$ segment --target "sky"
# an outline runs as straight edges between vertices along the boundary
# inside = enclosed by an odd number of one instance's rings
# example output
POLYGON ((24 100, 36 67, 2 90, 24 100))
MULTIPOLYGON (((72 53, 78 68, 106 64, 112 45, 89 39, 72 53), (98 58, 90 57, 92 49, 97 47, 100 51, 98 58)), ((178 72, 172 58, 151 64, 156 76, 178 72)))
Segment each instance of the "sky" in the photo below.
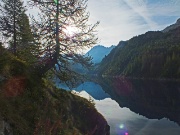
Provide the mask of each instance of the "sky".
POLYGON ((99 42, 98 44, 106 46, 116 45, 122 40, 128 40, 134 36, 136 36, 144 33, 148 31, 154 31, 161 30, 170 25, 176 22, 179 17, 180 19, 180 0, 88 0, 88 10, 90 13, 90 20, 89 18, 90 23, 95 23, 96 21, 100 21, 100 24, 97 29, 98 31, 99 42))
MULTIPOLYGON (((99 41, 98 42, 99 45, 102 45, 108 47, 112 45, 117 45, 121 40, 125 41, 130 39, 135 36, 142 34, 148 31, 153 31, 162 30, 166 27, 176 22, 177 19, 180 18, 180 0, 88 0, 87 5, 88 3, 88 7, 87 10, 90 14, 89 23, 92 24, 97 23, 95 22, 100 21, 100 23, 98 27, 97 28, 99 41)), ((32 10, 34 10, 35 9, 31 9, 30 13, 31 12, 37 12, 32 10)))

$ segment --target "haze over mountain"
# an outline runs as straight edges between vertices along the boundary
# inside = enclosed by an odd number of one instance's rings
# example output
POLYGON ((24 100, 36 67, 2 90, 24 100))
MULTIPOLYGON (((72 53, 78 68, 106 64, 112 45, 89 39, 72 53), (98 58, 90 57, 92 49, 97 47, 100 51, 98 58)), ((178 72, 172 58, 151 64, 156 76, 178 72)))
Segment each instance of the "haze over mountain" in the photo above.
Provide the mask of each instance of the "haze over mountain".
POLYGON ((93 58, 92 61, 94 64, 100 63, 105 56, 108 55, 115 46, 113 45, 110 47, 105 47, 101 45, 96 45, 98 46, 95 46, 84 55, 87 56, 91 56, 93 58))

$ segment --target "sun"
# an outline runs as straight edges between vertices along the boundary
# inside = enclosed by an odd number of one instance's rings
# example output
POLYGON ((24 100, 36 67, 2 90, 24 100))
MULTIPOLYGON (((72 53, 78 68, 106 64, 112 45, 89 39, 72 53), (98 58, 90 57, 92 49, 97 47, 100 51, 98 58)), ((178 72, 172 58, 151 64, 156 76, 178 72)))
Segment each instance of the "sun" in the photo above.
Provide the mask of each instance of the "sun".
POLYGON ((76 27, 70 26, 66 26, 64 30, 64 32, 65 32, 67 36, 71 37, 75 35, 77 33, 78 29, 76 27))

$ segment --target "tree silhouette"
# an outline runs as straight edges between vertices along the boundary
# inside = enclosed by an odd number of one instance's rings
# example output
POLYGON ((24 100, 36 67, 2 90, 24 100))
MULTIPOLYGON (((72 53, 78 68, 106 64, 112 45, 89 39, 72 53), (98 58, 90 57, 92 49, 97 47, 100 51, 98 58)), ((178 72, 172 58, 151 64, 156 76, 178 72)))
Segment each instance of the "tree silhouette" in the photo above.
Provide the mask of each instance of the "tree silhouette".
POLYGON ((32 19, 32 29, 37 43, 39 43, 41 50, 39 54, 39 58, 41 59, 37 64, 38 69, 41 74, 43 74, 54 67, 54 73, 59 76, 61 80, 67 81, 67 80, 71 79, 77 80, 77 73, 73 71, 70 67, 73 63, 79 63, 86 67, 90 67, 91 63, 88 61, 92 60, 79 54, 82 50, 92 46, 97 42, 96 32, 95 29, 99 22, 93 25, 89 24, 88 23, 89 14, 86 10, 87 6, 87 0, 55 0, 57 1, 51 0, 32 0, 28 3, 32 6, 37 6, 40 11, 39 18, 38 22, 33 16, 32 19), (70 33, 69 29, 73 29, 70 33))
POLYGON ((0 4, 0 12, 1 10, 0 17, 0 29, 4 38, 9 41, 11 40, 11 41, 13 40, 12 46, 14 54, 16 53, 17 49, 17 40, 18 34, 20 30, 20 26, 18 22, 18 21, 22 19, 22 14, 25 14, 25 8, 23 6, 23 2, 22 2, 19 0, 2 0, 2 2, 0 4))

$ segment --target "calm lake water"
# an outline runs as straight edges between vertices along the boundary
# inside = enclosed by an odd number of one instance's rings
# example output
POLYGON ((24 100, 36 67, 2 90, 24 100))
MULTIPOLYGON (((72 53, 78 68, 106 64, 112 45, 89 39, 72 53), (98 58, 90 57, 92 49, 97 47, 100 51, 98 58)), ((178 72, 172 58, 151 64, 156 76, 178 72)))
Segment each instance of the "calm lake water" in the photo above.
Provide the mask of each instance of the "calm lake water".
POLYGON ((88 99, 93 99, 96 107, 99 112, 104 116, 110 126, 111 135, 180 135, 180 83, 178 82, 146 80, 129 79, 119 78, 102 78, 97 82, 86 82, 78 86, 75 90, 79 95, 88 99))

